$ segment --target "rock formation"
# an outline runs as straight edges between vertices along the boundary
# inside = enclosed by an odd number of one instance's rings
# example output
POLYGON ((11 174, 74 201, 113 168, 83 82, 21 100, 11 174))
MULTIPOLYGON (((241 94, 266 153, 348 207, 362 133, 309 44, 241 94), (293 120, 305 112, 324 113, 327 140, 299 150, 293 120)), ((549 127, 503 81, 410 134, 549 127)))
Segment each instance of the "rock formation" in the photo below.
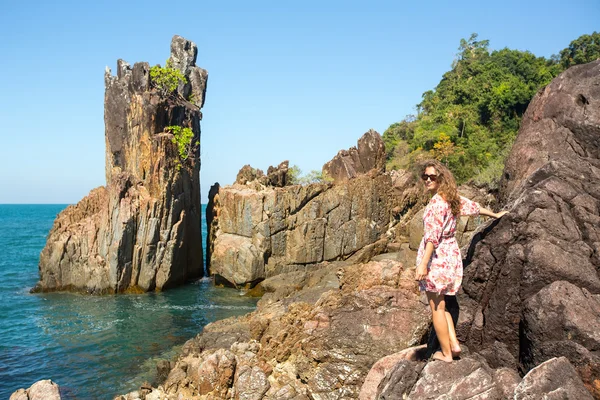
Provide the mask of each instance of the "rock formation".
MULTIPOLYGON (((267 186, 268 182, 286 182, 287 161, 276 168, 270 168, 267 177, 260 171, 247 166, 242 168, 234 185, 218 188, 210 199, 211 212, 206 219, 210 221, 208 246, 210 254, 208 261, 210 273, 226 280, 235 285, 253 284, 263 279, 280 273, 303 270, 324 261, 343 260, 351 257, 360 258, 362 253, 377 254, 385 250, 385 241, 380 241, 392 222, 391 210, 395 207, 410 208, 420 197, 410 190, 399 196, 394 189, 393 174, 383 174, 376 167, 341 184, 321 183, 280 187, 271 185, 267 186)), ((381 137, 375 131, 369 131, 359 141, 360 153, 363 157, 363 165, 367 165, 367 160, 380 160, 385 154, 381 137)), ((413 181, 405 179, 404 184, 407 188, 413 186, 413 181)))
POLYGON ((375 130, 370 130, 358 140, 357 147, 353 147, 348 150, 342 150, 330 161, 323 166, 323 173, 331 178, 336 183, 342 182, 346 181, 373 170, 384 172, 385 168, 386 158, 385 146, 379 134, 375 130))
MULTIPOLYGON (((395 261, 384 260, 355 265, 339 262, 326 264, 314 272, 295 272, 268 279, 262 283, 271 288, 270 280, 279 280, 278 288, 261 299, 256 311, 246 316, 230 318, 207 325, 202 334, 186 343, 181 356, 173 365, 166 382, 146 394, 146 398, 175 399, 181 396, 185 398, 240 399, 356 399, 369 366, 392 349, 396 351, 418 344, 428 329, 429 317, 426 304, 422 303, 414 288, 413 272, 395 261)), ((140 390, 123 396, 119 399, 133 399, 140 395, 140 390)))
MULTIPOLYGON (((240 170, 234 185, 215 188, 210 192, 207 218, 209 229, 207 242, 208 266, 211 275, 237 286, 252 285, 266 278, 285 272, 310 270, 323 261, 348 260, 355 262, 366 261, 377 254, 388 251, 398 253, 394 259, 414 264, 415 251, 422 236, 422 213, 417 212, 425 205, 426 198, 421 187, 415 184, 414 175, 406 171, 382 171, 385 152, 381 136, 372 130, 360 137, 357 147, 340 153, 323 167, 323 171, 337 171, 333 182, 286 186, 287 160, 276 168, 270 167, 267 175, 247 165, 240 170)), ((472 232, 478 224, 464 217, 458 227, 459 240, 466 244, 471 236, 463 232, 472 232)), ((470 196, 476 200, 487 202, 479 192, 471 190, 470 196)))
POLYGON ((536 95, 525 113, 519 133, 507 162, 500 195, 511 212, 493 228, 482 233, 481 240, 474 244, 470 265, 465 270, 464 293, 459 300, 463 309, 458 329, 462 340, 485 357, 491 367, 519 368, 523 374, 552 357, 564 357, 573 364, 587 388, 596 398, 600 397, 600 233, 600 61, 572 67, 560 75, 536 95))
MULTIPOLYGON (((500 197, 511 214, 479 228, 468 250, 463 291, 459 295, 461 314, 457 330, 465 350, 461 359, 451 363, 418 361, 424 347, 407 348, 424 342, 429 322, 428 307, 417 294, 412 265, 399 263, 398 253, 376 254, 382 240, 385 250, 396 247, 382 238, 377 216, 385 212, 402 216, 392 231, 403 236, 400 251, 410 250, 410 225, 420 204, 408 189, 388 203, 375 181, 388 179, 387 183, 410 181, 404 174, 366 173, 335 185, 323 184, 277 188, 264 187, 260 182, 214 189, 214 238, 229 237, 241 251, 231 255, 229 262, 251 262, 249 273, 231 269, 225 263, 212 266, 235 281, 248 282, 263 271, 267 278, 256 287, 265 293, 254 313, 209 324, 199 336, 187 342, 178 360, 169 364, 170 371, 163 383, 121 396, 118 400, 195 398, 208 399, 431 399, 440 398, 465 399, 590 399, 600 396, 600 71, 600 61, 573 67, 560 75, 531 101, 506 167, 500 197), (367 232, 362 249, 353 249, 346 261, 328 261, 325 242, 335 250, 357 242, 367 232), (326 242, 329 224, 343 234, 340 248, 337 241, 326 242), (294 262, 270 263, 275 254, 283 254, 294 262), (309 244, 303 248, 292 245, 301 239, 309 244), (354 200, 344 207, 344 195, 354 200), (353 224, 362 226, 361 231, 346 227, 353 224), (276 237, 283 231, 286 241, 276 237), (364 215, 358 207, 368 207, 364 215)), ((214 240, 212 260, 229 258, 214 240)))
POLYGON ((112 76, 108 67, 105 76, 105 88, 106 186, 95 189, 76 205, 67 207, 56 219, 40 258, 40 280, 35 290, 44 291, 69 290, 97 293, 162 290, 203 275, 200 221, 199 145, 201 112, 206 88, 207 72, 195 65, 197 49, 195 44, 176 35, 171 42, 170 65, 180 71, 186 79, 173 94, 164 96, 151 81, 149 64, 143 62, 137 63, 132 67, 121 59, 117 65, 117 76, 112 76), (170 126, 190 128, 194 135, 186 158, 181 156, 169 130, 170 126))
POLYGON ((492 369, 481 356, 474 355, 457 360, 450 364, 439 362, 423 362, 406 357, 402 357, 407 350, 398 354, 400 358, 383 378, 377 381, 370 381, 368 377, 360 392, 359 400, 368 400, 437 399, 444 398, 461 400, 474 399, 501 400, 506 399, 576 399, 589 400, 593 399, 575 370, 566 358, 553 358, 533 369, 522 379, 515 370, 505 367, 492 369))

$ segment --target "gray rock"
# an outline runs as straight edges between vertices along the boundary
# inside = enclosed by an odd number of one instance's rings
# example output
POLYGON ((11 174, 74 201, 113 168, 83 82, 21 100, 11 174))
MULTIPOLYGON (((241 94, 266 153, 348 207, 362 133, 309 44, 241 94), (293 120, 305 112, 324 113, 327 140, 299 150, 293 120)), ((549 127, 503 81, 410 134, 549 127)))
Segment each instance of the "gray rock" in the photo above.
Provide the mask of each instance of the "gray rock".
POLYGON ((448 364, 440 361, 429 362, 422 371, 418 381, 416 383, 409 394, 408 399, 440 399, 444 398, 449 399, 463 400, 476 398, 483 399, 502 399, 501 394, 496 386, 493 370, 483 361, 472 358, 465 358, 448 364))
POLYGON ((523 400, 546 399, 550 400, 567 399, 573 399, 582 400, 593 399, 592 395, 587 391, 577 372, 565 357, 561 357, 548 360, 534 368, 526 375, 516 388, 514 394, 514 400, 523 400))
POLYGON ((196 66, 196 59, 198 50, 195 43, 177 35, 172 38, 171 47, 171 53, 169 61, 172 67, 180 71, 186 78, 187 82, 179 85, 177 91, 184 99, 191 99, 191 102, 199 108, 203 107, 205 101, 205 97, 208 75, 207 71, 196 66))
POLYGON ((594 350, 600 348, 600 296, 592 294, 588 291, 570 283, 562 281, 557 281, 549 285, 527 300, 524 307, 523 334, 526 352, 522 353, 522 362, 527 369, 532 368, 550 358, 563 356, 574 363, 583 375, 594 375, 600 373, 600 358, 596 355, 594 350))
POLYGON ((382 380, 378 388, 377 399, 386 400, 402 400, 407 398, 413 387, 419 378, 419 375, 426 363, 407 360, 402 360, 396 364, 393 368, 382 380))
POLYGON ((41 380, 34 383, 30 388, 26 389, 20 389, 15 392, 11 395, 10 400, 61 400, 61 397, 58 385, 50 380, 41 380))
MULTIPOLYGON (((364 175, 340 185, 319 184, 289 186, 282 188, 265 187, 259 190, 239 185, 220 187, 211 200, 213 205, 209 235, 210 257, 208 261, 211 273, 219 276, 236 285, 251 283, 285 272, 302 271, 312 265, 327 261, 348 259, 360 250, 379 241, 387 230, 390 219, 390 210, 402 200, 394 195, 390 187, 390 175, 382 174, 373 177, 364 175)), ((380 252, 385 251, 385 241, 379 245, 369 249, 360 262, 380 252)))

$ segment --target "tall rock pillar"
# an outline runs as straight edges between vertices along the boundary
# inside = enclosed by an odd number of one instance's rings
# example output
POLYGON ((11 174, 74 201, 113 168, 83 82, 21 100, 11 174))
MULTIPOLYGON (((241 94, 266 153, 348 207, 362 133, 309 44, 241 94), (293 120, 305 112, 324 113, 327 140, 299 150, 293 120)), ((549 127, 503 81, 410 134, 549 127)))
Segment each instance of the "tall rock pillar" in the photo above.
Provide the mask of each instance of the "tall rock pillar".
POLYGON ((157 88, 150 76, 150 65, 144 62, 136 63, 133 67, 119 59, 117 66, 117 75, 113 77, 108 67, 105 76, 105 114, 106 174, 107 186, 95 189, 76 205, 67 207, 56 219, 40 258, 40 280, 35 290, 45 291, 70 290, 97 293, 162 290, 202 276, 203 272, 200 219, 201 214, 199 173, 200 167, 200 153, 199 148, 201 111, 204 101, 207 77, 207 72, 195 65, 197 52, 196 44, 176 35, 172 41, 169 65, 182 73, 185 79, 173 93, 167 94, 157 88), (192 129, 193 135, 183 156, 174 140, 173 126, 192 129))

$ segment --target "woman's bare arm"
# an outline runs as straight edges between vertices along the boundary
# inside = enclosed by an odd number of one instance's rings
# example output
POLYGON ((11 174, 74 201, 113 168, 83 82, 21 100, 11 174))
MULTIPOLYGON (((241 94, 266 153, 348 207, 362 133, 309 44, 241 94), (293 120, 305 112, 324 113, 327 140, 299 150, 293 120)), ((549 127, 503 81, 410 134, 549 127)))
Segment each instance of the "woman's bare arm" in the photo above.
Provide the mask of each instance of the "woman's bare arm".
POLYGON ((508 213, 508 211, 501 211, 498 213, 496 213, 492 212, 492 211, 480 206, 479 214, 482 215, 491 217, 496 219, 499 218, 508 213))
POLYGON ((424 254, 420 264, 416 268, 415 280, 421 280, 425 279, 428 273, 427 268, 429 262, 434 250, 434 245, 430 242, 426 242, 424 254))

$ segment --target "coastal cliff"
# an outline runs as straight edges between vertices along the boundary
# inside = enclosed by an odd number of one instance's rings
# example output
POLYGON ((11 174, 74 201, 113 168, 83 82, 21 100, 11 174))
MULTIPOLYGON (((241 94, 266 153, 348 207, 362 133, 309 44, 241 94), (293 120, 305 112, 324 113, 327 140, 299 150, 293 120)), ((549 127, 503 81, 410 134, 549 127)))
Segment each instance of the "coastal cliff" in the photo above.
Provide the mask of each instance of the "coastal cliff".
POLYGON ((197 50, 196 44, 176 35, 171 41, 171 55, 166 65, 179 72, 183 78, 171 93, 160 90, 151 78, 149 63, 139 62, 132 67, 122 60, 117 61, 117 76, 112 76, 108 67, 105 75, 105 100, 106 186, 95 189, 77 204, 68 207, 58 215, 50 232, 39 262, 40 280, 34 291, 79 291, 97 294, 142 291, 163 290, 201 276, 203 272, 200 221, 201 216, 199 175, 200 163, 199 149, 201 110, 205 96, 207 72, 195 65, 197 50), (193 135, 188 144, 189 150, 183 157, 174 140, 173 126, 192 129, 193 135))
POLYGON ((464 278, 464 293, 459 299, 463 309, 459 330, 464 341, 487 359, 491 366, 519 369, 523 373, 554 357, 564 357, 573 365, 591 393, 600 399, 600 336, 600 185, 600 60, 591 63, 572 67, 557 77, 534 97, 524 116, 518 136, 506 164, 500 195, 511 212, 492 229, 485 230, 473 246, 473 253, 464 278))
MULTIPOLYGON (((426 196, 415 180, 414 174, 407 171, 385 171, 385 149, 381 136, 371 129, 359 139, 356 147, 341 151, 323 166, 324 181, 319 183, 288 185, 288 162, 283 162, 277 167, 270 167, 267 175, 249 166, 242 167, 234 185, 221 187, 217 183, 210 191, 207 212, 208 233, 207 244, 207 270, 220 282, 224 281, 235 286, 253 286, 264 279, 283 273, 318 269, 323 262, 339 261, 364 262, 383 252, 398 252, 398 261, 411 264, 422 235, 422 209, 426 202, 426 196)), ((457 236, 461 245, 468 243, 470 234, 479 223, 465 216, 459 223, 457 236)), ((478 190, 464 186, 459 189, 464 193, 468 193, 469 197, 488 205, 489 199, 478 190)))
MULTIPOLYGON (((359 399, 484 398, 492 399, 567 398, 587 399, 600 398, 599 340, 600 302, 599 260, 600 192, 600 61, 570 68, 537 94, 526 111, 516 143, 507 162, 499 196, 510 213, 500 220, 481 225, 466 252, 464 288, 458 295, 461 311, 457 332, 465 350, 461 359, 450 364, 422 361, 423 347, 429 319, 427 307, 416 292, 413 266, 398 261, 398 252, 376 255, 368 262, 322 261, 317 269, 282 273, 265 279, 260 285, 266 292, 254 313, 209 324, 199 336, 187 342, 179 359, 169 364, 158 387, 146 387, 118 398, 123 399, 148 398, 174 399, 180 397, 207 399, 359 399)), ((393 230, 405 233, 417 211, 395 210, 408 219, 401 218, 393 230)), ((396 247, 392 241, 385 250, 396 247)))

